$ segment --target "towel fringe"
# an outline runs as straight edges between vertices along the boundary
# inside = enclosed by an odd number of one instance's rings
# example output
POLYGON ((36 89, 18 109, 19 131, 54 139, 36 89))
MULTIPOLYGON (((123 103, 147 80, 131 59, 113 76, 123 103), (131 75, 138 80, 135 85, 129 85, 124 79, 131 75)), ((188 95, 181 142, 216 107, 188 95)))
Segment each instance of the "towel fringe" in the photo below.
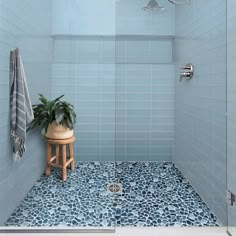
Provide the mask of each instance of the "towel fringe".
POLYGON ((14 144, 13 146, 13 150, 15 154, 15 158, 16 160, 20 160, 20 158, 24 155, 22 154, 26 151, 25 140, 24 140, 17 136, 16 132, 13 129, 11 132, 11 135, 13 139, 14 144))

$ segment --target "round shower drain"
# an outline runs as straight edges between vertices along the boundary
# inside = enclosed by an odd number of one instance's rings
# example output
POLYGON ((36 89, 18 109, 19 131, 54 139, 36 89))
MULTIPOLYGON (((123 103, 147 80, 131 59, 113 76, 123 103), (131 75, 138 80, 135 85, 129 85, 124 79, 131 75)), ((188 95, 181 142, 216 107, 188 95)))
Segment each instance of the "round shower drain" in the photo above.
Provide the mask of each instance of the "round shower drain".
POLYGON ((121 193, 122 191, 122 185, 119 183, 110 183, 112 184, 108 184, 107 189, 108 192, 113 193, 121 193))

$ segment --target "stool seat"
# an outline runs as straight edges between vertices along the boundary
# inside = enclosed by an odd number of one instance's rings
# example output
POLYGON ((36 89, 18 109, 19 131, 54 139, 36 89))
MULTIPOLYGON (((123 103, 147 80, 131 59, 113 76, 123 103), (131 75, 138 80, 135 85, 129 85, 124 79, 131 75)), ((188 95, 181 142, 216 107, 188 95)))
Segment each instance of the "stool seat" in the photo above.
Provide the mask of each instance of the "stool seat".
POLYGON ((47 143, 54 144, 60 144, 58 145, 73 143, 75 141, 75 137, 73 135, 71 138, 65 139, 59 140, 61 139, 51 139, 45 138, 47 143))
POLYGON ((74 161, 73 142, 75 141, 75 137, 73 136, 70 138, 61 140, 55 139, 51 139, 45 138, 45 139, 47 146, 47 151, 46 168, 45 172, 46 176, 50 176, 51 171, 50 168, 51 166, 55 167, 63 169, 62 170, 62 180, 66 182, 67 176, 67 166, 71 165, 70 166, 71 170, 74 170, 74 161), (55 155, 52 155, 52 147, 55 146, 55 155), (67 153, 69 153, 69 156, 67 156, 67 153))

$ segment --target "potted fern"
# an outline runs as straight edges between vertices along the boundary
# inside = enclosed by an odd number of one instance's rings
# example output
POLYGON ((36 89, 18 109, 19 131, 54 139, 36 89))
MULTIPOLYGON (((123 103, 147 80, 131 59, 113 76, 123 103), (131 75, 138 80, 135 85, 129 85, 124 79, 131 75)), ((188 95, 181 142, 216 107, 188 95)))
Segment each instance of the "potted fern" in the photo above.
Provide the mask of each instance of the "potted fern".
POLYGON ((39 94, 39 99, 41 103, 32 106, 34 114, 34 119, 29 126, 27 130, 28 131, 38 127, 42 128, 42 135, 43 135, 50 139, 65 139, 69 138, 73 136, 73 131, 74 125, 76 121, 76 116, 73 105, 64 101, 61 101, 61 98, 65 96, 63 95, 51 101, 46 98, 41 94, 39 94))

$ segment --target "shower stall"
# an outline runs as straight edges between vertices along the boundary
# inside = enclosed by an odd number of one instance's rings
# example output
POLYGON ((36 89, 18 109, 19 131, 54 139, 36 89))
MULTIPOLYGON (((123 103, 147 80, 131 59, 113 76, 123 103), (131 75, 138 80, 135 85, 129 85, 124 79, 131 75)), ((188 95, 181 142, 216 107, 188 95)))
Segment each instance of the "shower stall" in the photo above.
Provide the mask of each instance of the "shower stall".
POLYGON ((229 234, 235 235, 236 220, 235 196, 236 192, 235 131, 235 84, 234 80, 235 68, 235 15, 236 6, 233 0, 94 0, 90 1, 74 0, 0 0, 0 72, 1 76, 0 89, 0 117, 2 132, 0 145, 2 152, 0 160, 0 225, 3 230, 19 229, 39 229, 43 227, 74 230, 83 229, 112 229, 119 227, 135 226, 140 227, 203 226, 228 227, 229 234), (51 99, 64 95, 64 99, 73 105, 77 114, 77 122, 73 131, 76 139, 74 145, 75 171, 68 170, 66 182, 61 181, 59 169, 53 167, 50 177, 45 176, 46 145, 38 129, 27 133, 26 152, 20 160, 14 160, 9 130, 9 54, 14 48, 19 48, 24 65, 32 103, 38 103, 38 93, 43 94, 51 99))

